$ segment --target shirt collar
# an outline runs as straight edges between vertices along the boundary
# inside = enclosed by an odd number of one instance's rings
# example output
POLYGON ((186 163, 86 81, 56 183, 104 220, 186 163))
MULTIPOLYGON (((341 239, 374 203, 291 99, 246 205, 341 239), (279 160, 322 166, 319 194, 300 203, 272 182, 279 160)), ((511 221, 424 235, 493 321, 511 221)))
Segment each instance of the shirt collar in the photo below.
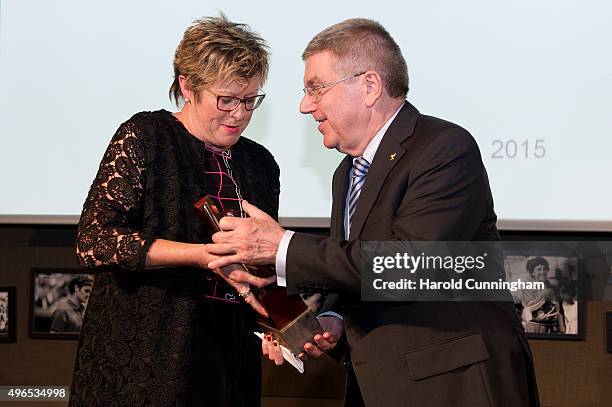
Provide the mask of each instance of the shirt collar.
POLYGON ((225 150, 220 148, 204 142, 205 148, 214 153, 221 155, 230 159, 231 159, 231 149, 225 150))
MULTIPOLYGON (((374 158, 376 152, 381 142, 384 135, 397 115, 404 105, 406 101, 404 101, 391 117, 387 121, 377 133, 367 146, 362 156, 371 164, 374 158)), ((355 161, 358 157, 353 158, 353 164, 355 161)))
POLYGON ((84 307, 79 301, 78 304, 72 301, 72 298, 68 298, 67 302, 70 307, 74 310, 78 312, 80 312, 84 307))

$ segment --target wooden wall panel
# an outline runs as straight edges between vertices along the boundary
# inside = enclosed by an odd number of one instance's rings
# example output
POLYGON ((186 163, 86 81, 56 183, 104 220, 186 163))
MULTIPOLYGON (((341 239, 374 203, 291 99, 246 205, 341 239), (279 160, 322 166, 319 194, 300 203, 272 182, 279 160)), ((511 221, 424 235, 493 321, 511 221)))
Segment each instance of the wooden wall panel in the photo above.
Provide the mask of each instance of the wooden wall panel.
MULTIPOLYGON (((28 333, 30 294, 29 281, 31 267, 76 267, 73 249, 74 226, 0 226, 0 286, 16 286, 17 308, 17 337, 15 343, 0 343, 0 385, 70 385, 77 341, 69 340, 54 340, 30 339, 28 333)), ((586 332, 584 341, 531 340, 542 403, 543 407, 612 407, 612 354, 605 352, 605 311, 612 312, 612 302, 589 302, 586 307, 586 332)), ((276 367, 266 359, 263 364, 263 395, 262 402, 264 407, 305 406, 316 405, 326 407, 340 406, 344 390, 344 372, 342 366, 326 357, 308 362, 305 375, 298 374, 291 366, 276 367)))

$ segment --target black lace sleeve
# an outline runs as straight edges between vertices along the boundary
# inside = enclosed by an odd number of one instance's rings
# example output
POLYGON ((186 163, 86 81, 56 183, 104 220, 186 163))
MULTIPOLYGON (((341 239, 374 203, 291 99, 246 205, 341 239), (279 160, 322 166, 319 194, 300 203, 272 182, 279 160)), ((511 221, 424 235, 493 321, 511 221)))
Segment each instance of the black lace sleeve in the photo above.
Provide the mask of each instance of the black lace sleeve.
POLYGON ((83 268, 92 268, 108 265, 117 265, 126 270, 143 270, 147 251, 153 240, 152 236, 147 236, 139 230, 143 201, 143 189, 145 173, 145 152, 140 128, 132 120, 123 124, 114 135, 105 153, 84 205, 77 231, 76 250, 79 263, 83 268))

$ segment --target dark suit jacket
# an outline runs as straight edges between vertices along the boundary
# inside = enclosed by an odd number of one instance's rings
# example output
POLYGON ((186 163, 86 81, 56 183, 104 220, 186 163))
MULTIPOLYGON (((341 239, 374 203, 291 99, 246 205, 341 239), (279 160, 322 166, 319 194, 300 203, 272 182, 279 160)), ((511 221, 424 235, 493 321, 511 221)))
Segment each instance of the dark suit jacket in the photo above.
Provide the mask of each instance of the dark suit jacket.
POLYGON ((290 292, 326 290, 340 292, 344 302, 345 332, 353 368, 365 402, 369 406, 521 406, 538 405, 530 350, 510 302, 361 302, 359 296, 360 286, 360 240, 414 240, 443 241, 498 240, 493 202, 486 172, 476 143, 467 131, 454 124, 421 114, 407 101, 385 134, 372 162, 353 218, 349 242, 344 239, 344 209, 352 157, 344 157, 333 178, 333 200, 330 238, 296 233, 290 243, 287 255, 287 283, 290 292))

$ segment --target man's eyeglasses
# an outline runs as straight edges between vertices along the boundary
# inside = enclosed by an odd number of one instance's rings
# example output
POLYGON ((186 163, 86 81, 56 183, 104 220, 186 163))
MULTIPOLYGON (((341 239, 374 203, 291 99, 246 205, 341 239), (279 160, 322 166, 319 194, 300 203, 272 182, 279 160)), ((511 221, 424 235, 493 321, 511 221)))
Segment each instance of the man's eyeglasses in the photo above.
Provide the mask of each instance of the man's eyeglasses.
POLYGON ((310 96, 316 103, 320 100, 323 94, 320 92, 324 89, 329 89, 340 83, 354 78, 362 75, 367 72, 362 72, 357 74, 346 77, 335 81, 322 84, 321 85, 311 86, 303 88, 304 94, 310 96))
POLYGON ((208 89, 204 88, 206 90, 217 98, 217 109, 222 111, 229 112, 234 110, 242 103, 244 102, 245 110, 252 111, 259 107, 266 95, 262 94, 241 98, 235 96, 231 96, 219 95, 212 91, 208 89))

